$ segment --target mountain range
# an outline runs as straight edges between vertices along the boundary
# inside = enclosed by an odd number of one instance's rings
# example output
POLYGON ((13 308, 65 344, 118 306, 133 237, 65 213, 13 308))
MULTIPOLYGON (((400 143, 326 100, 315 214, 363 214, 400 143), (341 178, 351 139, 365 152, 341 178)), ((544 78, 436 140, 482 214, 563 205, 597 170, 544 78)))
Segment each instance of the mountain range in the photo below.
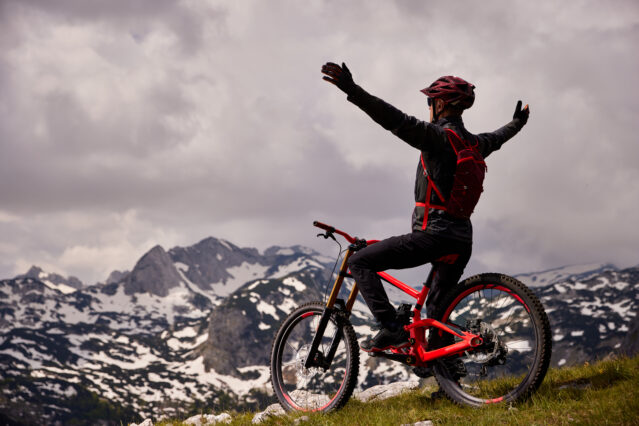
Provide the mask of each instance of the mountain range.
MULTIPOLYGON (((262 252, 252 248, 242 248, 222 239, 208 238, 188 247, 163 248, 157 245, 142 256, 131 271, 114 271, 103 283, 84 285, 76 278, 67 278, 32 267, 26 274, 0 281, 0 419, 10 424, 81 423, 132 421, 147 417, 184 416, 208 409, 261 409, 274 400, 270 390, 268 364, 272 339, 281 321, 300 303, 324 299, 334 260, 302 246, 272 247, 262 252)), ((563 267, 545 272, 518 275, 539 295, 550 317, 553 334, 553 366, 564 366, 605 357, 616 353, 637 351, 639 324, 636 313, 639 296, 639 268, 619 269, 610 264, 563 267)), ((376 358, 362 357, 359 388, 411 378, 412 372, 404 366, 376 358)), ((371 318, 363 302, 357 301, 351 318, 359 338, 373 334, 371 318)))

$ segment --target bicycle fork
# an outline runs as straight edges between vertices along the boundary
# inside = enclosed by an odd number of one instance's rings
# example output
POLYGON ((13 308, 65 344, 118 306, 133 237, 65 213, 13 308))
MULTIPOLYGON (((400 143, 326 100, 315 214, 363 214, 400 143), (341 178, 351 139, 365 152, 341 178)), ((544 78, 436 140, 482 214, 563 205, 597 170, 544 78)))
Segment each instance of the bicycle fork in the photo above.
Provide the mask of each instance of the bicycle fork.
POLYGON ((340 342, 343 337, 341 322, 348 319, 358 291, 357 284, 354 282, 351 292, 346 302, 337 298, 345 277, 351 277, 348 273, 348 260, 354 251, 350 246, 345 255, 328 300, 319 321, 319 323, 304 365, 304 368, 319 367, 325 370, 329 368, 335 355, 340 342), (322 339, 331 316, 335 316, 338 324, 335 334, 332 338, 329 350, 325 355, 318 350, 322 339))

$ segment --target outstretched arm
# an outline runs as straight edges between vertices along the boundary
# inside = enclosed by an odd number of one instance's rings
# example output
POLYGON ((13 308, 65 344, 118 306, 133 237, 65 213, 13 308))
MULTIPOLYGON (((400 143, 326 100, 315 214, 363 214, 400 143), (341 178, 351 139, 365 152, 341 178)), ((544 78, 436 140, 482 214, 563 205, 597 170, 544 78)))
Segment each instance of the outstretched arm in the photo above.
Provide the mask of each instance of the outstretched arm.
POLYGON ((483 156, 486 157, 491 153, 501 148, 504 143, 509 140, 519 132, 527 122, 529 117, 530 111, 528 103, 522 110, 522 102, 520 99, 516 106, 515 112, 513 116, 513 120, 504 126, 494 132, 478 134, 481 148, 480 149, 483 156))
POLYGON ((442 135, 443 129, 408 115, 384 101, 370 94, 353 82, 352 74, 344 62, 341 66, 328 61, 322 68, 323 79, 335 85, 348 95, 348 100, 356 105, 373 119, 377 123, 410 145, 423 151, 432 151, 442 149, 443 142, 447 139, 442 135))

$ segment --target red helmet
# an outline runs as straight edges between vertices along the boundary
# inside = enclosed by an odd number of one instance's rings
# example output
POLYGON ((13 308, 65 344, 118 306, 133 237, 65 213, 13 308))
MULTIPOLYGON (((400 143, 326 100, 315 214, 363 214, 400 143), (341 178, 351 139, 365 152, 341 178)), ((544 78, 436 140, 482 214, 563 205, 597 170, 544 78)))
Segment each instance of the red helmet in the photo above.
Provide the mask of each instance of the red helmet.
POLYGON ((438 79, 429 86, 420 91, 430 98, 441 99, 446 103, 457 107, 463 109, 469 108, 473 105, 475 97, 474 90, 475 86, 459 77, 451 76, 443 76, 438 79))

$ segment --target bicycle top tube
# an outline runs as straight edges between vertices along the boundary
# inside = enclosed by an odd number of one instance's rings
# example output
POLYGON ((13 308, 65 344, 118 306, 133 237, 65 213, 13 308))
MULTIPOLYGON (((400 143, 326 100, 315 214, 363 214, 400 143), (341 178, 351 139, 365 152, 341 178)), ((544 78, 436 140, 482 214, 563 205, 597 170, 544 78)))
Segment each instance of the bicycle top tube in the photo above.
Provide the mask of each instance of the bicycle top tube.
POLYGON ((403 292, 416 299, 419 299, 421 292, 410 286, 404 283, 398 279, 392 276, 385 272, 382 271, 377 273, 382 279, 395 287, 403 292))

